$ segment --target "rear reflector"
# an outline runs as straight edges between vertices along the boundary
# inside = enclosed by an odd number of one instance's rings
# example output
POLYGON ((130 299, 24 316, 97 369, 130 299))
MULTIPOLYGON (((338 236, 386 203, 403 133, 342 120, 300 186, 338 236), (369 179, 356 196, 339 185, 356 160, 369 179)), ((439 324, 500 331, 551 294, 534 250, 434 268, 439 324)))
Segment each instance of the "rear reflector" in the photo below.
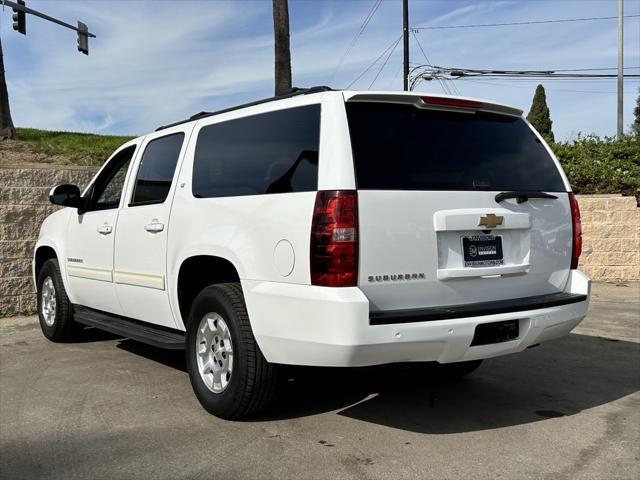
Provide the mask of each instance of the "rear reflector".
POLYGON ((572 192, 568 193, 571 212, 573 237, 572 248, 571 269, 577 269, 582 249, 582 233, 580 212, 577 200, 572 192))
POLYGON ((451 98, 435 97, 423 96, 419 98, 421 98, 422 102, 428 105, 454 108, 475 109, 475 110, 480 109, 484 107, 484 103, 476 101, 451 98))
POLYGON ((356 191, 348 190, 334 190, 330 191, 317 191, 311 230, 310 259, 311 281, 312 285, 339 287, 356 286, 357 282, 358 258, 358 235, 357 196, 356 191))

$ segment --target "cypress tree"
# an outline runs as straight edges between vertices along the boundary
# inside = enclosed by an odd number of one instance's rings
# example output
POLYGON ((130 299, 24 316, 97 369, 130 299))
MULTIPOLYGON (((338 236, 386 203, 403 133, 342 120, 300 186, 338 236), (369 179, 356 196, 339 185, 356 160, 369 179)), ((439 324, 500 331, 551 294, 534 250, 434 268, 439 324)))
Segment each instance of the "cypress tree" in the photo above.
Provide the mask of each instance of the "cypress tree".
POLYGON ((640 88, 639 90, 639 94, 636 101, 636 106, 634 110, 634 120, 631 126, 631 133, 636 136, 640 136, 640 88))
POLYGON ((554 142, 554 136, 552 130, 552 121, 550 117, 550 113, 546 101, 546 94, 544 88, 540 83, 536 88, 531 107, 527 117, 527 119, 545 139, 551 142, 554 142))

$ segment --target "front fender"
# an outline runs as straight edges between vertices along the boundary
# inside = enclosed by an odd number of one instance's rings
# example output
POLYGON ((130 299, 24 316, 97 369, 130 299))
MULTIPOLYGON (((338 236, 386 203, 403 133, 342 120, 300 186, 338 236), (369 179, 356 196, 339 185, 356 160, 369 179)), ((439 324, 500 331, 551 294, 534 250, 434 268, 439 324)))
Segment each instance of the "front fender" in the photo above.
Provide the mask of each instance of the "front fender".
POLYGON ((37 287, 37 281, 35 269, 35 255, 39 248, 46 247, 52 248, 58 260, 61 275, 67 295, 72 303, 75 299, 68 282, 66 270, 66 250, 64 247, 65 236, 69 218, 70 208, 63 208, 46 217, 42 224, 38 239, 35 245, 32 257, 32 278, 35 290, 37 287))

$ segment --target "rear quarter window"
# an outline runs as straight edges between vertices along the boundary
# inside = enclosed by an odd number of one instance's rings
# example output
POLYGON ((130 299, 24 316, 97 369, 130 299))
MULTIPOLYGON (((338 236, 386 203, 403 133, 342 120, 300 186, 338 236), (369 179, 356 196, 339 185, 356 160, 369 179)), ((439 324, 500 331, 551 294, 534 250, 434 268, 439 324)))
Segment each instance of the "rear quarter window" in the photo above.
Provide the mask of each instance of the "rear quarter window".
POLYGON ((310 191, 317 190, 317 181, 320 126, 320 105, 310 105, 260 114, 214 124, 203 127, 198 134, 193 168, 192 189, 194 196, 202 198, 310 191))
POLYGON ((358 188, 390 190, 494 190, 565 191, 565 185, 553 159, 528 125, 520 118, 482 112, 460 113, 419 109, 411 105, 354 102, 346 104, 358 188))

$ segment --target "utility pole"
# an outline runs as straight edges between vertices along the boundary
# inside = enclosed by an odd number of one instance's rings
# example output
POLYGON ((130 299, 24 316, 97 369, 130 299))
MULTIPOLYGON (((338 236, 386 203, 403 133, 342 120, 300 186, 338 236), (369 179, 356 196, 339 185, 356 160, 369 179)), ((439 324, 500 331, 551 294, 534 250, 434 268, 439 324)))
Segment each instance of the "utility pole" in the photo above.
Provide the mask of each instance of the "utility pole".
POLYGON ((409 88, 409 23, 408 0, 403 0, 403 80, 403 90, 408 92, 409 88))
POLYGON ((623 116, 623 87, 624 69, 623 48, 624 50, 623 19, 623 0, 618 0, 618 61, 617 84, 617 138, 621 139, 624 133, 623 116))
POLYGON ((290 45, 288 0, 273 0, 274 43, 275 65, 275 95, 278 96, 290 92, 292 87, 290 45))

